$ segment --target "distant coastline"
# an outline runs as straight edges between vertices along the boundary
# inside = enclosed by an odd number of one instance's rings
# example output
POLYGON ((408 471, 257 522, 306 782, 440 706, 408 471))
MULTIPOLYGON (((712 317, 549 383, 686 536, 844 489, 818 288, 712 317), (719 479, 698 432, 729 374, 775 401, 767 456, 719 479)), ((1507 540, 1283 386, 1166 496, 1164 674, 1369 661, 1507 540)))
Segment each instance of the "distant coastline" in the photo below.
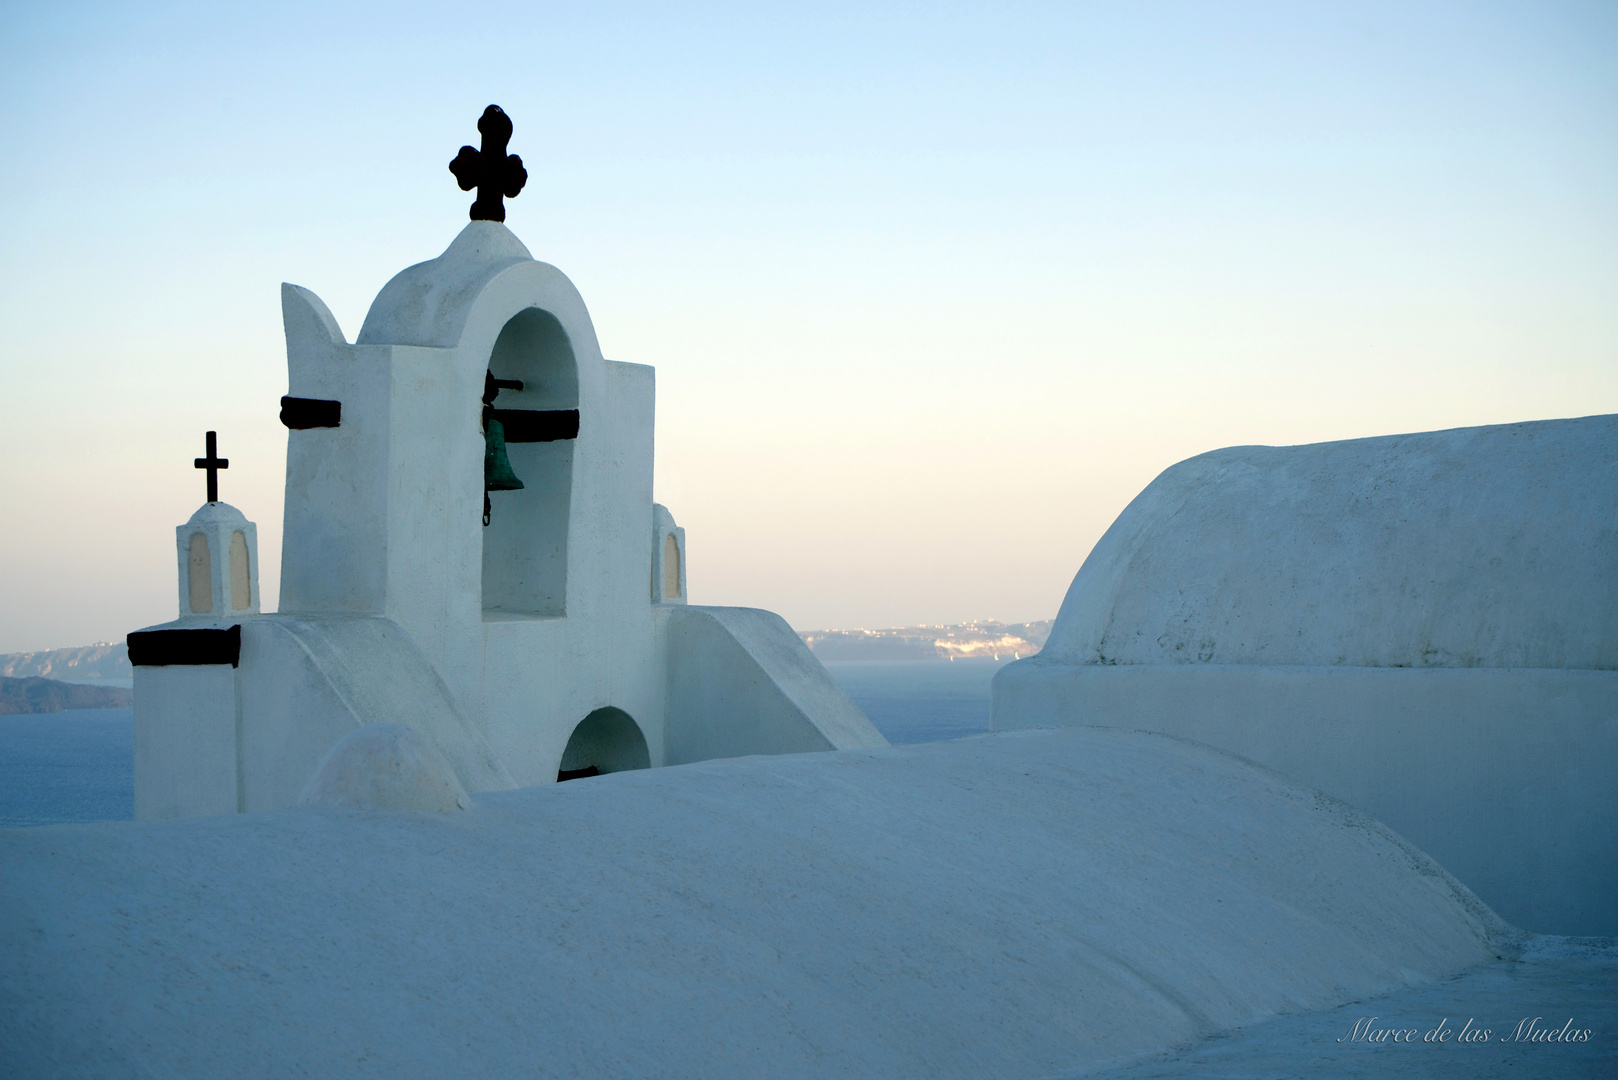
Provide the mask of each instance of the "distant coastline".
MULTIPOLYGON (((1007 624, 992 619, 962 623, 867 629, 832 629, 803 631, 798 635, 821 661, 956 659, 990 658, 1002 660, 1024 658, 1038 653, 1049 635, 1054 620, 1007 624)), ((81 647, 0 654, 0 677, 11 683, 34 679, 83 688, 132 688, 133 674, 124 643, 99 643, 81 647)), ((57 709, 9 709, 10 712, 53 711, 57 709)), ((91 708, 104 706, 72 705, 61 708, 91 708)))
POLYGON ((799 634, 816 657, 824 661, 954 659, 980 658, 1007 659, 1025 658, 1039 652, 1049 635, 1054 620, 1006 624, 991 619, 958 624, 924 625, 881 629, 840 629, 804 631, 799 634))
POLYGON ((133 700, 132 690, 123 687, 74 684, 35 676, 24 678, 0 678, 0 715, 45 714, 75 710, 131 707, 133 700))
POLYGON ((16 680, 38 678, 71 684, 131 688, 133 684, 133 670, 129 662, 126 644, 102 642, 87 646, 5 654, 0 654, 0 677, 16 680))

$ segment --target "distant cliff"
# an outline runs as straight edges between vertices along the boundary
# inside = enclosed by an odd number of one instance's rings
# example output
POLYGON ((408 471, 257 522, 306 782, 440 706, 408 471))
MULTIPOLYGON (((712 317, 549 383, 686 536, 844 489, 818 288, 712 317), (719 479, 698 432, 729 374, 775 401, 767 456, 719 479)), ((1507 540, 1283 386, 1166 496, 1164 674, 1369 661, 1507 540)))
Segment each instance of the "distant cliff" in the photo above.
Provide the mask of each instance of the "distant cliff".
POLYGON ((1013 659, 1030 656, 1038 652, 1051 632, 1052 620, 1012 624, 984 620, 963 624, 891 628, 887 629, 820 630, 800 632, 800 636, 820 660, 903 660, 981 658, 1013 659))
POLYGON ((99 643, 90 646, 7 654, 0 654, 0 677, 19 679, 37 677, 71 683, 132 686, 133 673, 124 644, 99 643))
POLYGON ((130 707, 134 696, 129 688, 73 684, 39 677, 15 678, 0 677, 0 715, 50 713, 68 710, 130 707))

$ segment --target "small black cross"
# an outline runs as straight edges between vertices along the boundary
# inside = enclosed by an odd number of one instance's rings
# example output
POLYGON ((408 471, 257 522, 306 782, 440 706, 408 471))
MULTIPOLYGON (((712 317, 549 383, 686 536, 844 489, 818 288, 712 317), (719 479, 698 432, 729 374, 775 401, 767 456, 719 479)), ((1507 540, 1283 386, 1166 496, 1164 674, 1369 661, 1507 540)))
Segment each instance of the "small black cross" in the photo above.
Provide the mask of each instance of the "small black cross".
POLYGON ((217 458, 216 432, 209 430, 206 434, 206 457, 195 459, 194 468, 207 470, 207 502, 213 503, 218 501, 217 470, 227 469, 229 465, 228 459, 217 458))
POLYGON ((481 151, 466 144, 448 166, 463 191, 478 188, 478 196, 470 209, 470 219, 503 222, 506 217, 501 197, 514 198, 519 194, 527 181, 527 173, 519 156, 506 154, 506 149, 513 130, 512 122, 498 106, 490 104, 476 124, 483 138, 481 151))

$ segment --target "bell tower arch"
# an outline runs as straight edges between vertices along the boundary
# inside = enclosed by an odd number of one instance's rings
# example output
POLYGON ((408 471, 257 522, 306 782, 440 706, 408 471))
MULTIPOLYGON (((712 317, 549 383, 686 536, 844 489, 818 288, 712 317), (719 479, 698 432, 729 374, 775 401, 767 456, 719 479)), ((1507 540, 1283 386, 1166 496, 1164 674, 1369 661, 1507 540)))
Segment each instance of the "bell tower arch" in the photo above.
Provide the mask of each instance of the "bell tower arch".
POLYGON ((488 374, 498 381, 521 384, 521 389, 502 388, 493 403, 493 417, 500 422, 511 472, 523 485, 521 489, 489 492, 490 517, 482 538, 482 606, 485 613, 559 617, 566 614, 569 546, 576 437, 580 421, 578 365, 569 335, 555 315, 539 307, 527 307, 508 320, 501 329, 489 356, 488 374))

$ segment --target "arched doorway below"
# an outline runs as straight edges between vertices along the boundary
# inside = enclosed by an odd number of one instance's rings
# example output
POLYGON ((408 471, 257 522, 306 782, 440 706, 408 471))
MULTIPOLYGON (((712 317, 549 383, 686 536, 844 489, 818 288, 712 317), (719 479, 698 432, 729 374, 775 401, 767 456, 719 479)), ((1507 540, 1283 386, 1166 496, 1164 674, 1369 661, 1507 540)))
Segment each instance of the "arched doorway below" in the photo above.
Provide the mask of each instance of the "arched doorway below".
POLYGON ((558 782, 621 771, 650 768, 648 747, 643 734, 628 713, 613 707, 605 707, 592 712, 576 727, 569 740, 559 765, 558 782))

